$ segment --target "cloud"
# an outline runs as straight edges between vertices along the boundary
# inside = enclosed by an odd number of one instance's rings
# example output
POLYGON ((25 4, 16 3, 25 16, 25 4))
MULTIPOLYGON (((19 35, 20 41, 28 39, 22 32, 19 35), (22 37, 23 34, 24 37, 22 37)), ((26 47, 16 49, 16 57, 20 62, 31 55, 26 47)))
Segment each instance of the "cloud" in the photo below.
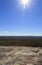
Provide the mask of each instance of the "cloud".
POLYGON ((2 31, 3 34, 8 34, 8 31, 2 31))
POLYGON ((10 33, 7 31, 1 31, 0 34, 0 36, 7 35, 10 33))

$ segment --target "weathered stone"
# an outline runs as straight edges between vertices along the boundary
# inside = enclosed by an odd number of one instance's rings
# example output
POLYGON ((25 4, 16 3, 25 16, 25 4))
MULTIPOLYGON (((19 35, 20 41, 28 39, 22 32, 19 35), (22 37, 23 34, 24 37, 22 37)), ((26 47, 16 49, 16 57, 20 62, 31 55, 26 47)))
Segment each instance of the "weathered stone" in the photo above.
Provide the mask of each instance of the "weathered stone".
POLYGON ((21 47, 23 46, 19 47, 14 46, 16 47, 13 46, 9 47, 11 46, 5 47, 1 47, 0 45, 0 65, 42 65, 42 48, 37 47, 33 48, 35 47, 21 47), (2 53, 2 51, 3 51, 3 52, 2 53))

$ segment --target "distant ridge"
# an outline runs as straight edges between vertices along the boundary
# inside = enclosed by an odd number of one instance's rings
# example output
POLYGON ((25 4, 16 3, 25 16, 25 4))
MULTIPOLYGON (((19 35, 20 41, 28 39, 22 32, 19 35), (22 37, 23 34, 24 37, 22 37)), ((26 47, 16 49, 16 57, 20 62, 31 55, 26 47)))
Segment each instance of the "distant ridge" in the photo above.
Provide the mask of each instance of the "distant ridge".
POLYGON ((0 36, 0 39, 25 39, 36 38, 42 38, 42 36, 0 36))
POLYGON ((42 36, 0 36, 0 46, 22 46, 35 47, 42 47, 42 36))

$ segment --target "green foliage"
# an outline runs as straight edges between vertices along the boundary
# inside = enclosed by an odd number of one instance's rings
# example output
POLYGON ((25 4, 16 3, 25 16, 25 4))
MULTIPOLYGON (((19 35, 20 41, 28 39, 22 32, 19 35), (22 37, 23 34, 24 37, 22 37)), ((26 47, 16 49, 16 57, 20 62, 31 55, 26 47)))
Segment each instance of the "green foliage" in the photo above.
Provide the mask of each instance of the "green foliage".
POLYGON ((0 39, 0 46, 31 46, 38 47, 42 47, 42 38, 29 38, 27 39, 0 39))

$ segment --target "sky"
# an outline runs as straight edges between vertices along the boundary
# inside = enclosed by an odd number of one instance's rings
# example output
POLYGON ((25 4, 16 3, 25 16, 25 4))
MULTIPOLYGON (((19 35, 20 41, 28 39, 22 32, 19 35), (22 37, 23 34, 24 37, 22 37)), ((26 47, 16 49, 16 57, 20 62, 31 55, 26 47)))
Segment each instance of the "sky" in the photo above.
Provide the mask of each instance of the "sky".
POLYGON ((20 7, 19 2, 16 1, 18 0, 0 0, 0 36, 3 35, 7 35, 5 36, 11 35, 15 35, 13 36, 21 35, 19 36, 24 35, 30 35, 34 36, 32 35, 37 36, 42 36, 42 0, 32 0, 34 1, 32 7, 30 4, 31 7, 28 8, 28 7, 24 10, 20 7))

